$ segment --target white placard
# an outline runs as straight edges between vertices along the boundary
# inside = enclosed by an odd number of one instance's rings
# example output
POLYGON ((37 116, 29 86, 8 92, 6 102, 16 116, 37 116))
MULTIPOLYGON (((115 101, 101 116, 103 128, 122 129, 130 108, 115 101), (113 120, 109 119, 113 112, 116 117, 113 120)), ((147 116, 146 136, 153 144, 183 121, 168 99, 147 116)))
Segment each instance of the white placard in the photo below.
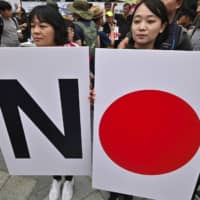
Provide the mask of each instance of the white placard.
MULTIPOLYGON (((199 143, 199 127, 200 105, 200 69, 199 65, 200 61, 200 52, 186 52, 150 50, 113 50, 97 49, 96 54, 96 70, 95 88, 96 92, 94 126, 93 166, 93 187, 100 189, 134 195, 159 200, 190 200, 199 174, 200 158, 200 153, 198 149, 199 143), (137 115, 133 110, 132 115, 124 115, 129 108, 123 105, 116 112, 112 112, 114 106, 130 94, 142 94, 136 92, 144 92, 143 94, 149 91, 155 93, 161 93, 171 98, 179 101, 188 106, 186 110, 189 109, 195 116, 198 139, 196 143, 196 149, 193 155, 185 162, 180 166, 161 173, 155 173, 152 163, 155 161, 159 164, 154 164, 155 168, 161 165, 160 160, 154 160, 152 154, 148 157, 149 153, 159 145, 158 151, 154 153, 166 153, 167 149, 162 150, 162 141, 166 141, 167 134, 161 137, 158 144, 154 142, 155 146, 151 145, 147 150, 148 140, 145 136, 140 140, 140 130, 145 130, 147 125, 139 120, 134 124, 137 115), (128 161, 136 163, 137 169, 134 164, 127 167, 127 155, 122 154, 127 147, 132 151, 132 147, 138 150, 129 155, 128 161), (134 144, 138 147, 131 146, 133 137, 138 141, 145 141, 146 145, 143 142, 134 144), (129 128, 130 123, 134 126, 139 124, 137 131, 133 132, 129 128), (147 164, 142 164, 144 156, 149 160, 149 170, 147 164), (123 121, 128 123, 123 128, 118 125, 122 122, 119 119, 123 121), (120 116, 117 122, 116 116, 120 116), (125 138, 130 136, 129 141, 125 138), (112 146, 115 139, 116 144, 112 146), (150 167, 153 172, 149 171, 150 167), (140 163, 142 167, 138 167, 140 163), (107 143, 104 142, 107 138, 107 143), (107 115, 111 113, 114 115, 107 115), (115 123, 117 128, 115 130, 115 123)), ((169 143, 169 152, 173 147, 176 150, 172 156, 173 158, 179 152, 177 160, 170 160, 166 160, 166 163, 173 163, 180 162, 184 153, 184 147, 181 152, 172 145, 180 142, 171 140, 169 143)), ((151 116, 144 113, 140 120, 146 119, 148 115, 151 117, 147 118, 155 125, 158 130, 168 128, 168 123, 165 128, 160 126, 160 122, 166 116, 160 115, 155 121, 151 116)), ((146 109, 155 102, 148 102, 152 95, 150 95, 146 101, 142 100, 137 102, 139 107, 144 105, 146 109)), ((178 110, 178 106, 171 108, 164 107, 166 112, 172 108, 170 116, 174 119, 174 115, 182 110, 178 110)), ((145 133, 151 143, 155 133, 145 133)), ((190 139, 185 141, 185 147, 192 146, 190 139)), ((192 131, 182 134, 189 136, 192 131)), ((182 141, 182 135, 176 136, 182 141)), ((162 163, 166 171, 167 165, 162 163)), ((187 125, 188 121, 182 124, 187 125)), ((162 104, 162 100, 157 104, 162 104)), ((136 105, 135 110, 139 110, 136 105)), ((177 123, 179 123, 179 117, 177 119, 177 123)), ((168 100, 165 105, 168 106, 168 100)), ((150 114, 153 114, 154 108, 150 114)))
POLYGON ((0 146, 8 168, 10 174, 23 175, 90 175, 91 165, 90 107, 88 98, 89 94, 89 73, 88 48, 66 48, 62 47, 38 48, 37 47, 29 48, 0 48, 0 55, 1 64, 0 69, 0 85, 1 95, 0 102, 1 106, 0 119, 0 146))

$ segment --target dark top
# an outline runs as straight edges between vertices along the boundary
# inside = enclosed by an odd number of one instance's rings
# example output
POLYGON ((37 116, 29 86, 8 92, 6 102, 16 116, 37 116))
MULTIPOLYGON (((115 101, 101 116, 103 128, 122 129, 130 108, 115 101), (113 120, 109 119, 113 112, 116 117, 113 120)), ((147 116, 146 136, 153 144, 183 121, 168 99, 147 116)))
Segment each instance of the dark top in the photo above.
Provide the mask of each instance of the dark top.
MULTIPOLYGON (((74 41, 81 40, 83 44, 84 39, 85 41, 84 34, 84 33, 82 29, 79 25, 75 24, 74 25, 74 30, 75 34, 74 37, 74 41)), ((89 20, 80 20, 80 22, 81 22, 86 26, 90 27, 90 25, 91 21, 89 20)))
POLYGON ((106 34, 105 32, 101 31, 99 31, 98 34, 99 35, 101 48, 106 48, 110 46, 111 44, 111 42, 109 38, 106 34))
POLYGON ((192 47, 190 39, 188 35, 187 36, 187 32, 182 26, 178 25, 175 21, 169 25, 169 35, 166 41, 162 43, 160 49, 173 50, 192 50, 192 47))
POLYGON ((119 28, 119 34, 120 32, 119 40, 121 41, 126 35, 130 30, 132 21, 132 15, 127 16, 126 18, 121 14, 115 14, 115 18, 117 21, 117 25, 119 28))
POLYGON ((109 25, 106 21, 103 26, 103 32, 107 34, 108 35, 109 35, 111 31, 110 32, 110 28, 109 25))

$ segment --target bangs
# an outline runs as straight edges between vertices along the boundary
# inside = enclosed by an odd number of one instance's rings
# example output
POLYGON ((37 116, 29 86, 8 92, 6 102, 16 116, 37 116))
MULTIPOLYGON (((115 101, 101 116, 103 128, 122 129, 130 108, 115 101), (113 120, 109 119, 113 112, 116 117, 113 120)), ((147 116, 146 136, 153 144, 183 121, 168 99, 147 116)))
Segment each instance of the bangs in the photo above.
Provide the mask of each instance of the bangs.
POLYGON ((52 25, 52 19, 51 14, 48 9, 43 9, 42 7, 38 7, 38 9, 33 9, 31 13, 30 14, 29 18, 29 22, 32 23, 35 17, 36 18, 41 22, 44 22, 52 25))

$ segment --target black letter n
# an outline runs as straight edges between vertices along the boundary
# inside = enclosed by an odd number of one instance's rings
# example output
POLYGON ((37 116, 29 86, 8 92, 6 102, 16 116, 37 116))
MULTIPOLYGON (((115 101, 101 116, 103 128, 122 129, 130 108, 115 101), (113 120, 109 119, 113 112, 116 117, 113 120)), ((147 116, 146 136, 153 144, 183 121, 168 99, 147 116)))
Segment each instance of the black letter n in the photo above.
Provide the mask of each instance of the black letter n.
POLYGON ((79 95, 78 88, 78 79, 59 79, 60 96, 61 100, 62 110, 64 129, 64 136, 60 131, 49 118, 42 110, 39 106, 31 97, 20 84, 17 80, 0 80, 0 105, 10 139, 14 152, 16 158, 30 158, 25 136, 18 108, 19 106, 23 111, 32 121, 49 140, 56 148, 65 158, 82 158, 81 130, 80 123, 79 95))

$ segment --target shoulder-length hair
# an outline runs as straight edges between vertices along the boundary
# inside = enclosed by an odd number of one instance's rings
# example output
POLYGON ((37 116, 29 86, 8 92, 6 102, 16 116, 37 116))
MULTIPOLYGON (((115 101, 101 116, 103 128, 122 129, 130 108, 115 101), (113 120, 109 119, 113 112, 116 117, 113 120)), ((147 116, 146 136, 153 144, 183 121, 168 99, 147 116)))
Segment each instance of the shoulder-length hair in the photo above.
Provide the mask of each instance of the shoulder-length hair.
POLYGON ((166 26, 163 32, 159 34, 157 38, 156 39, 154 47, 157 49, 159 49, 161 44, 168 38, 169 31, 168 30, 169 23, 167 11, 165 6, 161 0, 141 0, 135 7, 135 9, 133 15, 133 19, 135 14, 135 13, 139 7, 143 4, 155 15, 159 18, 160 18, 162 24, 165 24, 166 26))
POLYGON ((66 33, 65 22, 59 11, 51 6, 46 5, 42 5, 32 8, 34 9, 30 12, 29 19, 29 24, 33 23, 34 17, 37 17, 40 22, 44 22, 50 24, 53 28, 55 32, 55 44, 58 46, 64 45, 66 41, 66 33))

